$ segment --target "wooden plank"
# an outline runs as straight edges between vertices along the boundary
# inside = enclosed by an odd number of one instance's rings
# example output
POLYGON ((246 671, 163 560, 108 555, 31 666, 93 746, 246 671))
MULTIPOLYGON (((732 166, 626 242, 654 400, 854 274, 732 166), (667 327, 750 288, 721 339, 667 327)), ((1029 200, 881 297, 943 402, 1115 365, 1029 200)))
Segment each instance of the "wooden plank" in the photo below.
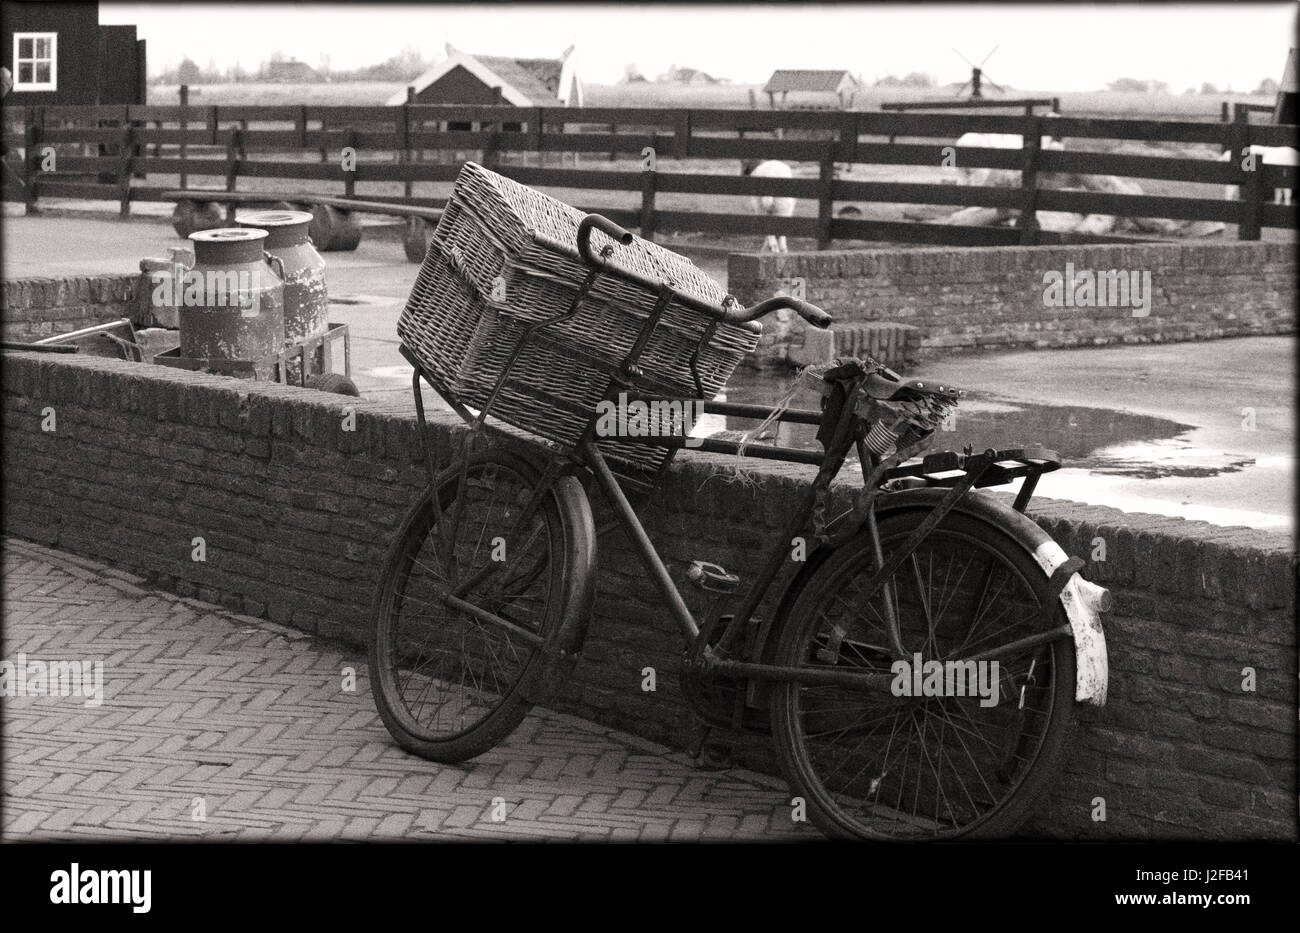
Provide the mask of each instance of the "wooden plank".
POLYGON ((228 167, 228 162, 224 159, 198 159, 160 158, 149 157, 138 160, 139 168, 148 173, 180 173, 184 172, 197 175, 224 175, 228 167))
POLYGON ((187 144, 202 145, 211 143, 211 132, 205 129, 182 129, 154 128, 141 129, 139 137, 142 142, 154 144, 183 145, 187 144))
POLYGON ((834 200, 885 203, 902 203, 1013 208, 1020 205, 1019 189, 988 186, 917 184, 884 182, 857 182, 837 181, 834 185, 834 200))
POLYGON ((692 142, 692 155, 703 158, 732 158, 738 160, 756 158, 795 161, 819 162, 826 143, 814 141, 746 139, 730 139, 718 137, 696 137, 692 142))
POLYGON ((820 180, 808 178, 781 179, 736 175, 687 174, 680 173, 659 173, 658 190, 665 192, 745 196, 770 196, 812 199, 821 196, 822 188, 820 180))
POLYGON ((1227 137, 1228 127, 1219 122, 1198 122, 1062 117, 1052 119, 1053 134, 1065 138, 1073 137, 1172 142, 1222 144, 1227 137))
POLYGON ((1046 172, 1058 172, 1093 175, 1111 175, 1135 178, 1163 179, 1212 184, 1236 183, 1236 172, 1228 164, 1211 158, 1199 159, 1139 156, 1071 151, 1044 150, 1041 154, 1041 171, 1046 172))
MULTIPOLYGON (((818 232, 816 218, 779 217, 763 216, 752 214, 722 214, 707 212, 679 211, 661 211, 657 211, 656 220, 658 230, 667 231, 766 234, 814 238, 818 232)), ((602 208, 600 213, 608 213, 602 208)))
POLYGON ((1062 211, 1087 214, 1115 215, 1125 217, 1152 217, 1187 220, 1201 220, 1237 223, 1243 206, 1240 202, 1217 199, 1192 199, 1176 197, 1121 195, 1094 192, 1045 189, 1038 192, 1038 210, 1062 211))
POLYGON ((305 179, 337 181, 340 176, 340 168, 338 163, 313 163, 265 160, 243 160, 239 168, 239 174, 248 177, 305 179))
POLYGON ((73 142, 115 143, 120 140, 121 128, 80 127, 82 128, 46 128, 43 132, 43 140, 50 143, 73 142))
POLYGON ((296 123, 301 114, 301 107, 294 105, 220 105, 220 117, 221 121, 258 121, 296 123))
POLYGON ((115 185, 41 180, 40 185, 40 196, 47 197, 117 201, 119 197, 119 188, 115 185))

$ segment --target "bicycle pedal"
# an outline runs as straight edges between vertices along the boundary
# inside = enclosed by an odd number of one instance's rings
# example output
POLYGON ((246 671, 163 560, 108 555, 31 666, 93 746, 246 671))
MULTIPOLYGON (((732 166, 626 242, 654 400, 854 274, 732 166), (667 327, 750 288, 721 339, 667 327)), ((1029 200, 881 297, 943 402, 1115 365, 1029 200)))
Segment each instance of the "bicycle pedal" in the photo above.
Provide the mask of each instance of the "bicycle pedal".
POLYGON ((716 592, 729 593, 734 592, 739 586, 740 578, 719 565, 703 561, 692 561, 687 572, 687 580, 699 589, 716 592))

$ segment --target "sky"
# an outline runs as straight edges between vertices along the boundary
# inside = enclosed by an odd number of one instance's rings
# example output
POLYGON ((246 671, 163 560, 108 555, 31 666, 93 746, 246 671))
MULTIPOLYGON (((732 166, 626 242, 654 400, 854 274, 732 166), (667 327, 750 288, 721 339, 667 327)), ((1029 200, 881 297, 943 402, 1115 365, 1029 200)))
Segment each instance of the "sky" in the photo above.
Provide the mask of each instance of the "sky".
POLYGON ((615 83, 632 61, 650 78, 674 64, 687 65, 742 83, 763 83, 774 68, 845 68, 867 80, 919 71, 933 74, 941 84, 966 79, 970 70, 953 49, 977 63, 996 46, 984 69, 999 84, 1031 90, 1096 91, 1118 77, 1166 81, 1175 93, 1206 82, 1240 91, 1252 91, 1264 77, 1280 79, 1288 48, 1294 46, 1297 2, 1173 4, 799 4, 554 4, 202 3, 100 3, 102 24, 135 24, 147 44, 151 72, 177 63, 187 55, 203 67, 211 60, 224 69, 237 60, 250 71, 276 51, 317 66, 325 53, 335 69, 375 64, 410 46, 441 59, 445 42, 472 53, 556 58, 569 44, 576 44, 580 74, 589 83, 615 83))

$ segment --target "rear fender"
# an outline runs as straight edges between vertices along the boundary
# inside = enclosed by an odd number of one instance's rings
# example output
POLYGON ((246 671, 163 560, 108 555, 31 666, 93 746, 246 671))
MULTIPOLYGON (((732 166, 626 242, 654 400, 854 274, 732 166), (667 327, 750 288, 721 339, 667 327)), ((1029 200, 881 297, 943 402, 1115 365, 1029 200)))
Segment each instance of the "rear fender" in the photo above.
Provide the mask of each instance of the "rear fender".
MULTIPOLYGON (((1110 608, 1110 593, 1067 568, 1068 577, 1060 583, 1059 598, 1071 625, 1076 651, 1076 701, 1100 706, 1105 704, 1108 682, 1108 658, 1100 614, 1110 608)), ((1021 513, 992 497, 977 491, 961 498, 953 509, 998 528, 1010 536, 1033 557, 1050 580, 1070 559, 1059 545, 1040 527, 1021 513)), ((928 512, 949 492, 946 488, 929 487, 880 494, 876 501, 878 519, 908 510, 928 512)), ((772 633, 777 631, 807 582, 835 549, 830 547, 819 547, 812 552, 784 594, 773 617, 772 633)), ((832 522, 826 533, 834 534, 844 529, 843 523, 853 521, 855 516, 850 511, 832 522)), ((763 659, 771 662, 776 640, 769 637, 763 647, 763 659)), ((865 523, 860 522, 855 535, 865 523)))
POLYGON ((573 590, 567 603, 561 610, 561 622, 541 648, 542 658, 535 675, 520 691, 529 702, 544 702, 555 687, 566 682, 580 656, 589 626, 596 588, 596 530, 588 498, 579 481, 571 475, 558 478, 554 485, 554 493, 565 534, 565 556, 572 559, 566 561, 564 578, 571 582, 573 590))

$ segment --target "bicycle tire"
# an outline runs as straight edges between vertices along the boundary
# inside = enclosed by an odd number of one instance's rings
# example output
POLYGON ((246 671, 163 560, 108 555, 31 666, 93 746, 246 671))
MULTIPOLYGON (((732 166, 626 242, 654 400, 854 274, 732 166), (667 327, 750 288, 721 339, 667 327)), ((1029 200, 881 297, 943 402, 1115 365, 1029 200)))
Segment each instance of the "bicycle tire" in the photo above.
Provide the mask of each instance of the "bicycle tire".
MULTIPOLYGON (((1064 637, 1030 649, 999 664, 998 699, 981 717, 995 727, 991 733, 980 729, 969 708, 979 697, 899 697, 892 688, 868 699, 860 691, 787 682, 774 685, 771 700, 773 740, 793 794, 805 800, 809 819, 831 837, 885 841, 1008 838, 1033 814, 1059 768, 1061 755, 1074 721, 1075 656, 1072 640, 1064 637), (837 735, 864 734, 844 756, 856 771, 827 764, 837 735), (856 713, 846 727, 818 732, 820 726, 839 726, 856 713), (905 746, 897 731, 901 720, 907 731, 905 746), (921 737, 913 766, 912 739, 921 737), (991 758, 989 771, 980 767, 980 758, 991 758), (1014 684, 1023 677, 1018 697, 1014 684), (891 732, 882 741, 886 721, 891 732), (969 785, 961 773, 973 774, 969 785)), ((879 593, 857 608, 851 602, 854 582, 864 583, 875 566, 870 537, 864 530, 824 560, 795 599, 776 638, 775 664, 800 666, 817 660, 886 672, 893 668, 882 616, 886 589, 893 595, 907 652, 922 649, 930 660, 973 653, 967 647, 986 649, 1049 627, 1042 605, 1055 601, 1054 625, 1069 621, 1033 556, 1003 530, 969 515, 954 512, 947 515, 879 593), (943 601, 934 601, 931 587, 941 557, 983 553, 985 569, 969 576, 971 603, 957 601, 972 564, 954 579, 951 561, 945 568, 943 601), (984 608, 994 580, 1000 581, 987 606, 999 602, 1017 612, 1014 622, 999 629, 1007 640, 990 643, 988 633, 971 642, 990 609, 984 608), (971 606, 953 626, 943 617, 955 604, 971 606), (1003 580, 1017 586, 1003 594, 1003 580)), ((883 517, 878 525, 883 552, 887 557, 927 515, 926 511, 909 511, 883 517)), ((999 623, 1008 608, 991 617, 999 623)))
MULTIPOLYGON (((456 534, 449 533, 462 483, 461 468, 455 464, 440 475, 434 487, 408 512, 387 555, 373 606, 369 666, 372 693, 383 723, 400 746, 426 759, 449 763, 467 760, 494 748, 519 725, 533 705, 524 694, 541 672, 543 653, 538 647, 512 642, 509 630, 493 627, 432 597, 432 585, 450 588, 484 569, 484 544, 490 561, 495 539, 506 540, 509 527, 540 482, 540 472, 529 460, 496 446, 469 454, 464 473, 465 502, 456 534), (498 674, 492 670, 490 690, 487 665, 503 659, 514 661, 498 674), (431 706, 432 718, 422 718, 430 690, 440 702, 431 706), (419 687, 416 709, 404 685, 419 687), (441 716, 460 708, 460 717, 441 716)), ((569 517, 575 502, 587 509, 585 495, 572 477, 561 477, 544 494, 511 561, 461 596, 467 601, 547 639, 570 613, 587 611, 584 598, 591 572, 592 553, 581 545, 582 523, 569 517)))

